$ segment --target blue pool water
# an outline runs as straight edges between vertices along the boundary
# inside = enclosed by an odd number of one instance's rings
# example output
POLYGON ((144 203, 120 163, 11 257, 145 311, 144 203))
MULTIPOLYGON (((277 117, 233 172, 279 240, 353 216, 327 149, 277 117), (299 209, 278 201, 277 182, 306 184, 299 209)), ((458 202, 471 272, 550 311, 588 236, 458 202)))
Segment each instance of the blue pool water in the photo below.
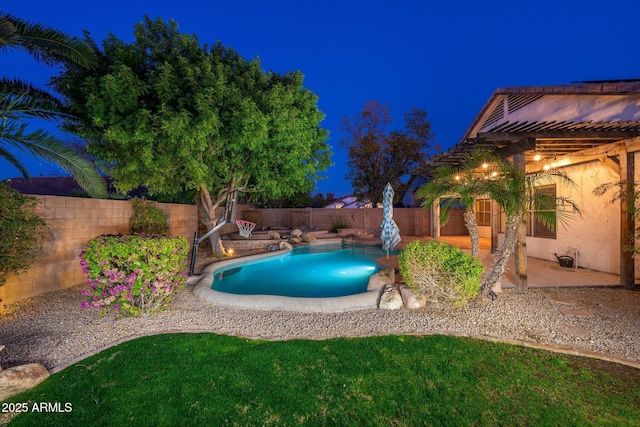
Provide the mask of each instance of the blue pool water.
POLYGON ((386 254, 378 247, 364 246, 317 245, 296 248, 286 254, 229 266, 215 271, 212 289, 217 291, 236 294, 273 295, 314 298, 342 296, 365 292, 370 276, 378 270, 374 260, 386 254))

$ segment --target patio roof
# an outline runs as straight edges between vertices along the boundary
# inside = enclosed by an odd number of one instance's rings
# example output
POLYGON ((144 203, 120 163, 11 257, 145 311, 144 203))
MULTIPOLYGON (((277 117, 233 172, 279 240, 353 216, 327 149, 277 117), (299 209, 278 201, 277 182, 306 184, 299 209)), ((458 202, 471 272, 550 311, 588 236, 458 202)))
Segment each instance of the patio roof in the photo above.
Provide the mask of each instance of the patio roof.
POLYGON ((428 175, 431 170, 443 165, 457 166, 468 153, 478 148, 490 148, 503 157, 524 153, 527 167, 535 167, 534 155, 550 158, 579 154, 585 150, 592 152, 596 148, 640 135, 640 79, 634 80, 577 82, 567 85, 499 88, 491 96, 458 144, 447 151, 434 156, 425 164, 415 169, 414 173, 428 175))

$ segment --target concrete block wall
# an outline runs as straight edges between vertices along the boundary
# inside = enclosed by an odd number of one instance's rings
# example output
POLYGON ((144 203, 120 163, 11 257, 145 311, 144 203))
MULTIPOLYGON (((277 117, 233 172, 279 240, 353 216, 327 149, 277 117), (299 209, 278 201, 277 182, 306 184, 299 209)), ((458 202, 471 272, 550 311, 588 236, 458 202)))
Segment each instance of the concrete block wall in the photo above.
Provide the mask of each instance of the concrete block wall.
MULTIPOLYGON (((29 269, 18 275, 10 275, 5 285, 0 288, 0 305, 10 304, 40 294, 58 290, 85 283, 86 279, 80 269, 79 256, 85 245, 90 239, 103 234, 126 234, 129 230, 129 219, 133 214, 130 201, 93 199, 55 196, 34 196, 38 199, 35 212, 46 221, 49 231, 44 237, 43 254, 39 255, 29 269)), ((156 203, 157 207, 168 215, 169 235, 186 237, 192 245, 194 232, 198 226, 198 212, 196 206, 161 203, 156 203)))
MULTIPOLYGON (((378 208, 350 209, 333 209, 311 208, 289 209, 255 209, 245 208, 238 212, 238 218, 247 220, 257 223, 256 228, 261 229, 265 227, 279 227, 312 228, 317 227, 321 230, 329 230, 335 222, 347 223, 349 228, 375 231, 380 232, 383 215, 383 210, 378 208)), ((418 208, 395 208, 394 213, 394 219, 400 228, 401 234, 419 236, 430 236, 430 210, 418 208)))

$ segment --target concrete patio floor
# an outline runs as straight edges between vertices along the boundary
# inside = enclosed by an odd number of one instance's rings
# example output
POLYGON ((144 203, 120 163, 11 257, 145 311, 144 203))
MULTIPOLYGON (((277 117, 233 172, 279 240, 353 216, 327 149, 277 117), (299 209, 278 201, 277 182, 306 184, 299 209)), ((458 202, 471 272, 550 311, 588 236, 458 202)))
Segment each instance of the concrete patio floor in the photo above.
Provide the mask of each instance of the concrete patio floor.
MULTIPOLYGON (((621 281, 619 275, 582 268, 563 268, 555 261, 549 261, 531 257, 527 257, 527 278, 528 286, 532 288, 551 287, 574 287, 597 286, 619 286, 621 281)), ((514 258, 512 254, 501 282, 503 288, 515 288, 515 273, 514 258)), ((459 247, 466 251, 470 250, 470 241, 468 236, 441 236, 440 240, 459 247)), ((486 266, 490 266, 494 255, 490 251, 490 239, 481 237, 480 248, 480 258, 486 266)), ((390 256, 388 260, 383 256, 376 261, 381 264, 397 268, 398 264, 397 256, 390 256)), ((411 236, 402 236, 402 241, 395 249, 401 249, 407 244, 415 240, 425 240, 430 238, 411 236)))

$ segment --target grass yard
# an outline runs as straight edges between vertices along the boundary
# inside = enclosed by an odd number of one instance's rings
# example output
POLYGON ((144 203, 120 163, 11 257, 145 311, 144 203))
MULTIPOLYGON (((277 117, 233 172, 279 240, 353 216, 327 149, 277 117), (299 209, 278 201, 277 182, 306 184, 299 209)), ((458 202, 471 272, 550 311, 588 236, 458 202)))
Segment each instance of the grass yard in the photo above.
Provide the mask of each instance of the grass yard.
POLYGON ((379 425, 487 425, 638 426, 640 418, 640 370, 599 361, 593 369, 591 361, 518 346, 457 337, 437 336, 391 336, 329 340, 259 341, 212 334, 168 334, 141 338, 118 345, 86 359, 54 375, 34 389, 4 402, 25 402, 32 406, 41 402, 58 403, 61 410, 72 408, 71 412, 27 412, 13 419, 11 426, 77 426, 304 425, 374 426, 379 425))

